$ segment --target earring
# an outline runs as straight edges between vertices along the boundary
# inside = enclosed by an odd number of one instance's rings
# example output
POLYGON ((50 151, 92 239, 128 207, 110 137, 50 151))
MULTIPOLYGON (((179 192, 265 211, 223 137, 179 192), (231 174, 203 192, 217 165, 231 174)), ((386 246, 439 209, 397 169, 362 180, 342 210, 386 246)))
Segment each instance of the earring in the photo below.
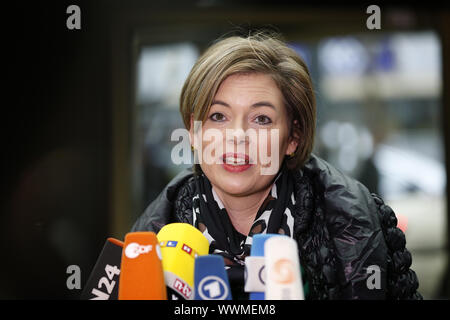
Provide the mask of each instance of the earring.
POLYGON ((295 152, 293 152, 288 155, 290 159, 291 158, 294 158, 296 151, 297 153, 298 147, 293 151, 295 152))
POLYGON ((194 151, 195 149, 193 145, 191 145, 191 150, 194 151))

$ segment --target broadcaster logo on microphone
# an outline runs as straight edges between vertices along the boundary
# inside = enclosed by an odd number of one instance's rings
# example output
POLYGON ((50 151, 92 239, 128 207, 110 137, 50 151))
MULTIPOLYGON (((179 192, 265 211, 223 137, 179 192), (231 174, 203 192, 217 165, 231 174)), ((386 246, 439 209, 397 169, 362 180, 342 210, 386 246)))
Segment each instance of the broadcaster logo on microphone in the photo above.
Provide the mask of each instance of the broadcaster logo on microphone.
POLYGON ((293 262, 287 259, 280 259, 273 263, 273 271, 272 278, 277 282, 281 284, 289 284, 293 283, 295 279, 294 268, 293 262))
POLYGON ((199 292, 198 293, 200 297, 204 300, 224 300, 228 295, 228 290, 227 285, 224 280, 216 276, 208 276, 203 279, 199 282, 198 288, 199 292))

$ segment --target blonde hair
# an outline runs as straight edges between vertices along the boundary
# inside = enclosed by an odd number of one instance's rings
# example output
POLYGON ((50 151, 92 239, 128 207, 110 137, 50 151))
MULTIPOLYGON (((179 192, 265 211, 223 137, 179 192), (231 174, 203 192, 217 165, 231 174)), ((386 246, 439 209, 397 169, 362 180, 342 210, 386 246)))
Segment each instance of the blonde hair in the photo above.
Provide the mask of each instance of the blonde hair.
POLYGON ((287 157, 287 164, 290 169, 295 169, 300 167, 307 161, 313 148, 316 120, 316 110, 315 97, 308 69, 301 57, 277 36, 263 31, 254 33, 244 37, 240 36, 233 36, 219 40, 206 50, 194 65, 183 86, 180 98, 180 111, 186 128, 190 130, 190 118, 192 113, 195 120, 204 122, 207 116, 214 97, 221 83, 231 74, 255 72, 270 75, 279 88, 283 95, 286 109, 289 119, 290 136, 296 138, 298 142, 297 150, 292 157, 287 157))

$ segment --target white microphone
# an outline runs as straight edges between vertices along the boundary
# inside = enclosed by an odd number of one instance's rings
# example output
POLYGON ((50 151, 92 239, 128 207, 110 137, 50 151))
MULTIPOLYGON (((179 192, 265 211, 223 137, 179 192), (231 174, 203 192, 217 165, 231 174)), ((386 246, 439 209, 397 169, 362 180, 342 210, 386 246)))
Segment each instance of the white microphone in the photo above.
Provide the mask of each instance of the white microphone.
POLYGON ((244 291, 249 293, 249 300, 265 300, 265 280, 266 276, 264 247, 265 241, 271 237, 276 236, 283 236, 279 234, 255 234, 252 239, 251 254, 245 258, 245 284, 244 291))
POLYGON ((298 252, 298 247, 296 241, 291 238, 285 236, 283 237, 272 237, 267 239, 264 245, 266 272, 265 299, 268 300, 304 300, 304 296, 298 252))

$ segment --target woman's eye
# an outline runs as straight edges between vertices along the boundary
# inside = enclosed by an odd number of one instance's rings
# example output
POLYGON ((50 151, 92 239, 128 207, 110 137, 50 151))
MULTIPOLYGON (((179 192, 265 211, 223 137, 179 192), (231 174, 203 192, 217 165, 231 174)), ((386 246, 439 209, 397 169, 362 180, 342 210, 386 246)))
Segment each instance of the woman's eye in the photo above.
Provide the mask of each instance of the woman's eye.
POLYGON ((214 121, 220 122, 225 120, 225 116, 223 114, 219 113, 213 113, 209 118, 214 121))
POLYGON ((260 115, 255 118, 256 123, 259 124, 263 125, 270 124, 272 122, 270 118, 264 115, 260 115))

